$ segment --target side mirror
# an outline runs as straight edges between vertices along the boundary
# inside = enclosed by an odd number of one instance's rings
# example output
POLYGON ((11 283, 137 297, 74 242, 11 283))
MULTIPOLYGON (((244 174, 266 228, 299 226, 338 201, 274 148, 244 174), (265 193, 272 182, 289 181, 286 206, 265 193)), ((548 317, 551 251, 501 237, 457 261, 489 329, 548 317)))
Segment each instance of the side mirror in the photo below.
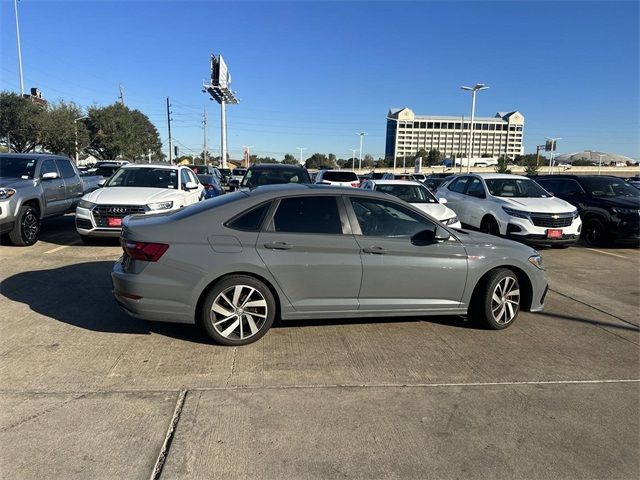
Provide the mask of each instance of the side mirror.
POLYGON ((451 237, 448 231, 440 226, 436 226, 435 231, 429 229, 421 231, 417 233, 411 237, 411 244, 418 246, 422 246, 431 244, 442 241, 446 241, 451 237))
POLYGON ((190 181, 191 182, 187 182, 184 186, 186 191, 187 190, 193 190, 198 188, 198 184, 190 181))
POLYGON ((109 179, 102 179, 98 181, 97 186, 99 187, 103 187, 107 181, 109 179))
POLYGON ((59 178, 59 176, 57 172, 47 172, 42 175, 42 180, 51 180, 59 178))
POLYGON ((448 203, 447 199, 445 198, 439 198, 438 200, 440 204, 444 204, 443 205, 448 203))

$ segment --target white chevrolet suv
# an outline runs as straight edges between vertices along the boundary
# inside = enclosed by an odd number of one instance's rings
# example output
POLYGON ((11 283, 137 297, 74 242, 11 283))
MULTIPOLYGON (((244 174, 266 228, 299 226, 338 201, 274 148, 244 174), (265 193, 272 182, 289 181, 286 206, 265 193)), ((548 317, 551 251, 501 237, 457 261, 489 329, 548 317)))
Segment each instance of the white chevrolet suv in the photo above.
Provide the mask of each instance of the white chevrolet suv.
POLYGON ((184 166, 170 165, 159 165, 129 164, 121 167, 110 179, 101 182, 102 187, 82 197, 76 209, 76 228, 82 240, 89 244, 94 237, 116 237, 120 234, 123 217, 133 214, 150 214, 171 211, 201 201, 204 196, 204 188, 192 170, 184 166))
POLYGON ((455 176, 437 189, 436 194, 437 199, 446 199, 450 208, 455 211, 462 224, 479 229, 484 232, 496 235, 501 235, 530 244, 568 246, 578 241, 582 225, 577 209, 567 202, 553 196, 534 181, 526 177, 508 174, 470 174, 455 176))

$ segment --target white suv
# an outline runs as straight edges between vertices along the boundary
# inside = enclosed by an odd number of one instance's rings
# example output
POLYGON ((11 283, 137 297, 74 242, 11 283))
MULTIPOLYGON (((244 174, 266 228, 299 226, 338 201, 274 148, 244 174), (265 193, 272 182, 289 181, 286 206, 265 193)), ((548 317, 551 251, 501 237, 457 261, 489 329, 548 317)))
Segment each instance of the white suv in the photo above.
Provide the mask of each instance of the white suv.
POLYGON ((321 184, 337 186, 353 187, 358 188, 360 185, 360 180, 355 172, 347 170, 321 170, 316 174, 315 181, 316 184, 321 184))
POLYGON ((201 201, 204 196, 204 188, 194 173, 188 167, 169 165, 145 165, 130 164, 120 167, 109 180, 101 181, 102 187, 82 197, 76 209, 76 228, 83 241, 90 243, 93 237, 116 237, 120 235, 122 220, 125 216, 133 214, 150 214, 170 211, 201 201))
POLYGON ((526 177, 506 174, 470 174, 458 175, 439 187, 435 194, 438 199, 447 199, 447 205, 455 211, 462 224, 477 228, 487 233, 507 236, 527 243, 549 245, 570 245, 578 241, 582 225, 577 209, 569 203, 554 197, 534 181, 526 177))

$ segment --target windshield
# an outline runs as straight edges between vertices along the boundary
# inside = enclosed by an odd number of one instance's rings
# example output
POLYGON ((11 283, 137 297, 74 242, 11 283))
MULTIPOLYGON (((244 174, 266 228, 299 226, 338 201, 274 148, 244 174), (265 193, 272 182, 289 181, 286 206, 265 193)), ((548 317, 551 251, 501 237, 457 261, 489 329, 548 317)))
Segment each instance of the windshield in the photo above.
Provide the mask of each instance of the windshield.
POLYGON ((246 171, 246 169, 235 169, 232 171, 232 175, 237 176, 241 176, 245 175, 246 171))
POLYGON ((334 182, 358 182, 358 177, 355 172, 345 171, 325 171, 321 179, 334 182))
POLYGON ((20 157, 4 156, 0 158, 0 177, 12 178, 33 179, 34 174, 36 159, 25 157, 20 157))
POLYGON ((285 168, 279 168, 277 169, 249 169, 242 180, 241 186, 251 188, 266 185, 294 183, 311 183, 305 171, 299 168, 283 169, 285 168))
POLYGON ((164 168, 120 168, 107 182, 104 187, 140 187, 177 189, 178 185, 178 181, 177 170, 164 168))
POLYGON ((428 189, 424 186, 412 184, 384 184, 376 186, 376 191, 390 194, 403 200, 409 203, 438 203, 438 202, 428 189))
POLYGON ((544 198, 552 196, 535 182, 535 181, 527 179, 507 178, 502 178, 498 179, 485 179, 490 194, 494 196, 501 197, 532 198, 544 198))
POLYGON ((96 175, 106 177, 110 177, 114 172, 120 168, 119 166, 101 166, 96 169, 95 174, 96 175))
POLYGON ((597 178, 591 177, 582 179, 583 183, 591 195, 595 197, 640 197, 640 191, 627 183, 622 179, 604 178, 597 178))

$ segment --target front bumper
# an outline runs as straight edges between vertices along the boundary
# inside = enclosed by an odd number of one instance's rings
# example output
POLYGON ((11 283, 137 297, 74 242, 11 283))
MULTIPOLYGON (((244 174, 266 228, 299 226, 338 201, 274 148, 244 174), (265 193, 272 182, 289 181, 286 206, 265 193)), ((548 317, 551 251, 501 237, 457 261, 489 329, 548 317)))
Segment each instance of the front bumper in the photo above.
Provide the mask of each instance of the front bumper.
POLYGON ((574 218, 570 225, 558 227, 538 226, 534 225, 530 219, 515 217, 504 214, 498 221, 501 233, 511 239, 524 243, 534 245, 568 245, 578 242, 582 228, 582 222, 579 216, 574 218), (547 232, 552 229, 555 230, 561 230, 563 236, 556 238, 549 238, 547 232))
POLYGON ((527 235, 522 235, 508 234, 507 238, 527 244, 532 245, 571 245, 577 243, 580 237, 579 235, 564 235, 560 238, 549 238, 545 235, 537 235, 533 234, 527 235))

